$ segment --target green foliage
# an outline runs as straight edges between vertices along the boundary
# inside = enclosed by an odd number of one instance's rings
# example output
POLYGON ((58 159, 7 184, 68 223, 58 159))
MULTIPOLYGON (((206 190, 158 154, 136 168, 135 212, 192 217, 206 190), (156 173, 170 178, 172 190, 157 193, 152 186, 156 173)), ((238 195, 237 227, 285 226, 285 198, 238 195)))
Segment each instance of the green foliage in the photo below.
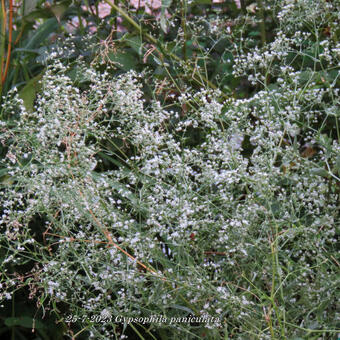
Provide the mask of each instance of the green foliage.
MULTIPOLYGON (((1 267, 0 290, 2 333, 5 337, 55 339, 68 338, 213 339, 331 339, 339 333, 337 295, 339 264, 336 242, 339 232, 340 131, 339 126, 339 29, 336 3, 318 0, 240 2, 241 9, 233 2, 214 4, 209 1, 161 1, 161 7, 148 10, 107 0, 111 12, 103 19, 99 18, 99 4, 82 6, 77 2, 55 2, 47 6, 38 1, 27 2, 13 16, 17 30, 14 34, 10 68, 3 87, 4 101, 1 113, 0 162, 0 249, 1 267), (189 317, 219 317, 213 322, 190 322, 189 317), (70 35, 68 23, 77 16, 80 23, 70 35), (149 321, 152 315, 165 317, 167 322, 149 321)), ((1 44, 3 56, 9 39, 8 27, 1 44)))

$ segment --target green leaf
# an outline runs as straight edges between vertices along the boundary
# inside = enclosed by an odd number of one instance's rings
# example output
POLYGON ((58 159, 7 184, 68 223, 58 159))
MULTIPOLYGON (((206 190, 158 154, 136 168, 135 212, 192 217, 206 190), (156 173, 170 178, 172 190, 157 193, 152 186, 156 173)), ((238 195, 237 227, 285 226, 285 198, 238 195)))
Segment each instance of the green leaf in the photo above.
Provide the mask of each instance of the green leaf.
POLYGON ((116 165, 121 168, 122 167, 124 167, 124 164, 113 157, 112 157, 109 155, 103 152, 98 152, 98 155, 103 158, 116 165))
POLYGON ((19 97, 23 100, 24 104, 25 107, 28 112, 32 112, 33 110, 34 101, 36 97, 37 92, 40 90, 41 86, 39 82, 42 77, 43 73, 40 73, 40 74, 28 81, 26 85, 19 91, 19 97))
POLYGON ((168 21, 166 15, 166 10, 171 6, 172 0, 162 0, 161 12, 160 23, 162 29, 166 34, 168 27, 168 21))
POLYGON ((54 14, 58 21, 59 23, 64 14, 70 6, 71 2, 70 0, 67 0, 60 3, 51 5, 49 8, 52 13, 54 14))
POLYGON ((6 318, 4 322, 6 326, 11 327, 15 326, 19 326, 27 328, 33 328, 33 326, 37 329, 45 328, 45 327, 42 322, 39 321, 27 316, 22 316, 24 317, 10 317, 6 318))
POLYGON ((24 15, 26 15, 30 13, 34 10, 35 10, 38 2, 38 0, 25 0, 24 3, 24 15))
POLYGON ((191 6, 196 5, 210 5, 212 4, 212 0, 194 0, 191 4, 191 6))
POLYGON ((338 156, 337 154, 336 161, 336 165, 335 165, 338 172, 339 177, 340 175, 340 153, 338 156))
POLYGON ((133 36, 128 35, 124 36, 124 41, 126 41, 127 45, 133 49, 138 55, 142 55, 143 53, 143 48, 142 50, 143 45, 143 41, 141 37, 142 36, 138 36, 134 35, 134 36, 133 36))
POLYGON ((12 185, 14 182, 11 176, 7 175, 3 176, 1 176, 0 180, 0 184, 5 185, 12 185))
POLYGON ((50 34, 56 31, 59 25, 59 24, 56 18, 51 18, 47 20, 41 25, 40 25, 33 36, 26 45, 25 48, 28 49, 34 49, 40 47, 40 46, 47 38, 50 34))
POLYGON ((165 16, 163 15, 161 15, 160 22, 161 29, 166 33, 167 31, 167 20, 165 16))
POLYGON ((22 22, 25 24, 26 23, 34 23, 36 20, 41 19, 47 19, 52 17, 53 15, 53 13, 46 9, 36 9, 38 10, 34 10, 26 15, 22 18, 22 22))
POLYGON ((329 173, 323 168, 313 168, 310 170, 311 174, 318 176, 327 178, 328 176, 329 178, 329 173))
POLYGON ((7 168, 3 169, 0 169, 0 177, 6 175, 8 173, 9 169, 5 169, 7 168))
POLYGON ((114 63, 116 64, 116 66, 126 71, 133 69, 135 69, 138 59, 129 53, 120 52, 116 53, 110 52, 109 55, 110 60, 114 63))
POLYGON ((28 53, 35 54, 39 55, 40 53, 39 49, 33 49, 21 48, 17 48, 13 50, 13 53, 20 53, 18 52, 24 53, 28 53))
MULTIPOLYGON (((38 19, 56 18, 59 23, 60 19, 69 8, 71 4, 71 0, 66 0, 55 4, 51 4, 47 2, 45 3, 47 4, 45 8, 41 8, 35 9, 37 8, 32 5, 26 12, 26 8, 25 11, 25 16, 23 16, 22 21, 27 22, 34 22, 38 19)), ((25 0, 28 1, 30 0, 25 0)))
POLYGON ((193 312, 190 308, 176 304, 174 304, 170 306, 169 307, 185 311, 189 313, 190 314, 195 315, 194 310, 193 312))

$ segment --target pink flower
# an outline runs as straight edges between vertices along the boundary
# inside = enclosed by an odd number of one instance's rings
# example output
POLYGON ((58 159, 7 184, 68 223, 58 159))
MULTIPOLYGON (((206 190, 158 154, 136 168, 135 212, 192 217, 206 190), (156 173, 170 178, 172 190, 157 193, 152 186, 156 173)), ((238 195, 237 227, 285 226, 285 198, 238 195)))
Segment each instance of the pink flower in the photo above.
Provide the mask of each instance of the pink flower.
POLYGON ((111 11, 111 6, 109 4, 100 2, 98 6, 98 15, 100 19, 104 18, 109 15, 110 15, 111 11))
POLYGON ((131 0, 130 3, 131 5, 137 9, 143 7, 147 8, 152 11, 152 10, 156 10, 160 8, 161 6, 161 0, 131 0))

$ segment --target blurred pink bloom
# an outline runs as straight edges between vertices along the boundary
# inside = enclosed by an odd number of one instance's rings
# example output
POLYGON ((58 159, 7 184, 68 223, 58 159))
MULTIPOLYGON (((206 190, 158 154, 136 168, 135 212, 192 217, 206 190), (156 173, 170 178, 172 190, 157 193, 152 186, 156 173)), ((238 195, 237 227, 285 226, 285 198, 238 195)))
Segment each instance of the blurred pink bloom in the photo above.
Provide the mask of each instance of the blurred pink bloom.
MULTIPOLYGON (((240 0, 234 0, 235 4, 236 4, 237 8, 241 8, 240 0)), ((226 1, 227 0, 212 0, 212 3, 222 3, 226 1)))
POLYGON ((136 8, 137 9, 141 7, 150 8, 148 9, 154 10, 159 9, 161 6, 161 0, 130 0, 130 4, 136 8))
MULTIPOLYGON (((144 8, 147 14, 154 15, 156 19, 160 19, 160 9, 162 5, 162 0, 130 0, 130 3, 135 9, 144 8)), ((111 7, 108 3, 100 2, 98 5, 98 16, 102 19, 108 16, 111 12, 111 7)), ((79 25, 79 21, 77 17, 74 17, 66 26, 67 32, 73 33, 79 25)), ((92 34, 97 30, 95 26, 90 24, 89 30, 92 34)), ((127 31, 120 23, 117 28, 116 27, 117 31, 127 31)), ((212 3, 222 3, 227 0, 212 0, 212 3)), ((240 0, 233 0, 238 8, 242 7, 240 6, 240 0)), ((82 9, 85 11, 89 9, 85 6, 82 6, 82 9)), ((167 10, 166 10, 165 14, 167 18, 170 16, 167 10)), ((83 18, 82 21, 83 25, 86 26, 86 22, 83 18)), ((118 22, 122 21, 119 17, 118 22)))
MULTIPOLYGON (((161 8, 161 0, 130 0, 130 4, 135 8, 137 9, 145 7, 145 12, 150 15, 154 15, 158 20, 160 16, 160 14, 158 10, 161 8)), ((166 15, 168 13, 166 9, 166 15)))
POLYGON ((98 15, 100 19, 104 18, 109 15, 110 15, 111 11, 111 6, 109 4, 100 2, 98 6, 98 15))

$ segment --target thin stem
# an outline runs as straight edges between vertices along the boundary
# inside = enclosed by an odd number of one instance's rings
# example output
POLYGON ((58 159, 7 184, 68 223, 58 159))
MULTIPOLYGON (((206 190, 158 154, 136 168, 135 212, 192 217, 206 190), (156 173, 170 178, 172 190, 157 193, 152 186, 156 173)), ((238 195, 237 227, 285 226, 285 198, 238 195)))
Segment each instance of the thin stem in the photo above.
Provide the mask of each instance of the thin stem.
MULTIPOLYGON (((11 315, 13 319, 15 316, 15 294, 13 291, 12 298, 12 311, 11 315)), ((14 340, 15 340, 15 326, 12 326, 11 335, 11 339, 14 340)))
POLYGON ((187 59, 187 50, 186 46, 187 40, 186 21, 186 0, 182 0, 181 3, 181 17, 182 15, 181 21, 181 25, 183 33, 183 46, 182 48, 183 58, 185 62, 187 59))
POLYGON ((13 21, 13 0, 9 0, 9 29, 8 44, 7 53, 5 70, 3 75, 2 76, 2 84, 4 84, 7 74, 10 62, 11 51, 12 39, 13 21))
MULTIPOLYGON (((282 287, 282 283, 281 276, 278 269, 279 268, 278 255, 278 226, 275 222, 275 238, 272 243, 271 241, 272 264, 272 280, 271 295, 270 297, 272 305, 276 315, 277 319, 281 332, 281 337, 282 335, 285 339, 285 335, 284 326, 282 325, 280 313, 277 304, 275 303, 276 287, 276 278, 278 278, 279 283, 279 287, 283 288, 282 287)), ((281 294, 281 298, 283 298, 283 292, 284 291, 280 290, 281 294)), ((273 340, 274 338, 272 334, 273 340)))
POLYGON ((261 18, 260 24, 261 36, 262 46, 265 46, 266 44, 266 40, 267 40, 266 36, 265 23, 265 16, 263 4, 262 0, 257 0, 257 3, 259 8, 260 20, 261 18))
POLYGON ((240 4, 241 8, 243 14, 246 14, 246 7, 245 0, 240 0, 240 4))
POLYGON ((294 324, 287 322, 284 323, 297 329, 299 329, 305 331, 309 333, 329 333, 331 334, 340 333, 340 329, 333 329, 335 330, 329 329, 318 329, 320 330, 310 329, 298 326, 294 324))
MULTIPOLYGON (((1 0, 1 27, 0 46, 0 50, 1 58, 0 63, 1 73, 0 75, 2 80, 3 74, 4 65, 5 47, 6 28, 7 12, 6 14, 5 0, 1 0)), ((2 92, 2 81, 0 81, 0 96, 2 92)))
MULTIPOLYGON (((140 265, 142 267, 146 270, 159 277, 158 273, 138 260, 114 242, 111 235, 105 226, 102 225, 94 214, 91 209, 88 209, 88 210, 92 217, 95 222, 105 236, 108 241, 109 246, 113 246, 123 253, 133 261, 140 265)), ((84 198, 83 192, 79 191, 80 196, 84 198)), ((165 280, 165 277, 161 279, 165 280)))

